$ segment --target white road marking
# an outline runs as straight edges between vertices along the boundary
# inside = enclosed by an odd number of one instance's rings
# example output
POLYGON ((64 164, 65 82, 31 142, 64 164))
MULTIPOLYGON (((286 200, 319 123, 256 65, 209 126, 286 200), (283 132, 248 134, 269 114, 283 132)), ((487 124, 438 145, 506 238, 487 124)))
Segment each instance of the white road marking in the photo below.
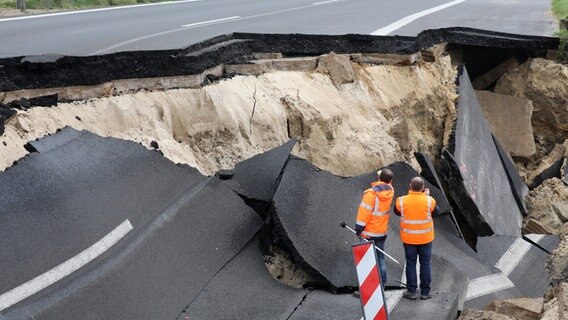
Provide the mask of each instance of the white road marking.
POLYGON ((535 243, 537 243, 541 241, 545 236, 544 234, 529 234, 524 236, 526 237, 535 243))
MULTIPOLYGON (((513 243, 494 266, 499 269, 507 276, 511 274, 511 273, 516 267, 532 247, 533 245, 527 241, 522 238, 517 238, 513 243)), ((541 240, 544 236, 539 237, 537 236, 532 239, 536 243, 541 240)))
POLYGON ((0 311, 1 311, 17 303, 22 300, 27 298, 53 284, 74 272, 93 260, 102 254, 114 245, 134 228, 128 219, 127 219, 104 237, 88 248, 66 261, 52 269, 21 285, 1 295, 0 296, 0 311))
POLYGON ((515 286, 512 282, 506 275, 502 273, 495 274, 486 276, 470 280, 467 293, 466 300, 469 300, 492 293, 511 288, 515 286))
POLYGON ((172 1, 156 3, 141 4, 137 5, 121 6, 93 9, 62 12, 51 13, 26 16, 13 17, 9 18, 1 18, 0 23, 3 22, 22 20, 50 17, 80 14, 95 12, 136 8, 152 6, 166 5, 204 1, 202 0, 182 0, 178 1, 172 1))
MULTIPOLYGON (((397 290, 395 291, 388 291, 384 294, 386 295, 386 300, 387 310, 389 314, 391 313, 402 298, 403 292, 406 290, 397 290)), ((401 280, 402 283, 406 283, 406 264, 405 263, 403 269, 402 273, 401 280)))
POLYGON ((108 47, 101 49, 90 54, 91 55, 96 55, 108 52, 109 51, 123 46, 143 40, 151 38, 168 34, 184 30, 187 29, 182 27, 183 28, 178 28, 161 32, 156 33, 144 36, 138 37, 118 43, 108 47))
MULTIPOLYGON (((496 268, 500 269, 502 273, 482 277, 470 280, 466 300, 470 300, 482 296, 510 288, 515 286, 508 277, 528 252, 532 248, 532 244, 519 237, 511 245, 495 265, 496 268)), ((528 235, 527 237, 536 243, 543 239, 545 235, 528 235)))
MULTIPOLYGON (((109 52, 111 50, 133 43, 143 40, 168 34, 183 31, 189 29, 186 27, 183 27, 174 29, 156 33, 127 40, 105 48, 99 50, 90 54, 91 55, 96 55, 109 52)), ((314 7, 314 4, 308 5, 273 11, 244 17, 240 17, 232 20, 225 21, 221 21, 214 23, 210 24, 214 24, 246 20, 267 16, 283 13, 301 10, 314 7)), ((192 27, 197 28, 207 25, 196 25, 192 27)), ((339 0, 342 1, 350 1, 348 0, 339 0)))
POLYGON ((387 35, 396 30, 420 18, 425 16, 447 8, 464 2, 467 0, 455 0, 448 3, 431 8, 414 14, 407 16, 392 23, 382 28, 376 30, 371 33, 371 35, 387 35))
POLYGON ((190 24, 182 25, 182 27, 187 28, 198 26, 213 24, 226 21, 233 20, 240 18, 240 16, 234 16, 230 17, 211 20, 200 22, 192 23, 190 24))
POLYGON ((393 291, 387 291, 385 292, 387 309, 389 314, 392 312, 400 300, 401 300, 403 293, 406 290, 397 290, 393 291))
POLYGON ((322 1, 313 3, 311 4, 315 6, 319 5, 331 3, 336 2, 340 2, 344 0, 328 0, 326 1, 322 1))

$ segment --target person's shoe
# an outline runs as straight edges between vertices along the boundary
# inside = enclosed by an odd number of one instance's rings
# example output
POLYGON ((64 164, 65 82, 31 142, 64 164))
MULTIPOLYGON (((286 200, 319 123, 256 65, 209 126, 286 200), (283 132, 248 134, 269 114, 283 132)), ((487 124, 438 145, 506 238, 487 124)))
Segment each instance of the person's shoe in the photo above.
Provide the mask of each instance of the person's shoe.
POLYGON ((430 294, 425 294, 427 295, 422 294, 420 297, 421 300, 428 300, 432 298, 432 295, 430 294))
POLYGON ((403 297, 407 299, 414 300, 418 299, 417 298, 417 293, 412 292, 408 291, 406 291, 403 293, 403 297))

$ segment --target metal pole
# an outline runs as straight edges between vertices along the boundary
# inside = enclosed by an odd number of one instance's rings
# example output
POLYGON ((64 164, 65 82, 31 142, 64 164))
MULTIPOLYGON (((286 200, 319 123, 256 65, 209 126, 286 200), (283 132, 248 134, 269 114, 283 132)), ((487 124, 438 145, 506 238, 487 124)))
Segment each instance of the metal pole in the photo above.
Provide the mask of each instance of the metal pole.
MULTIPOLYGON (((375 249, 382 253, 389 258, 395 262, 395 263, 400 264, 398 261, 389 255, 384 251, 379 248, 378 246, 374 245, 375 249)), ((340 225, 342 228, 346 228, 347 229, 353 233, 356 234, 355 230, 354 230, 348 226, 343 222, 341 222, 340 225)), ((360 238, 362 239, 366 242, 368 242, 370 241, 364 238, 360 238)))

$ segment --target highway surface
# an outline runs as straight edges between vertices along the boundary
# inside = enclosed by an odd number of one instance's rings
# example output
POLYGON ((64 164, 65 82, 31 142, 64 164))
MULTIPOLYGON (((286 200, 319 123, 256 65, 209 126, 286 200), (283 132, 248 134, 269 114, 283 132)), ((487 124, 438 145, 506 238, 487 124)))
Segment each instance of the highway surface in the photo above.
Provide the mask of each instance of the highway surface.
POLYGON ((177 2, 70 12, 0 19, 0 57, 46 54, 91 55, 122 51, 168 49, 182 48, 190 44, 223 34, 234 32, 332 34, 358 33, 383 35, 388 34, 414 35, 425 29, 453 26, 473 27, 506 32, 535 35, 552 35, 557 27, 551 14, 549 0, 429 0, 425 1, 407 0, 263 0, 185 0, 177 2))

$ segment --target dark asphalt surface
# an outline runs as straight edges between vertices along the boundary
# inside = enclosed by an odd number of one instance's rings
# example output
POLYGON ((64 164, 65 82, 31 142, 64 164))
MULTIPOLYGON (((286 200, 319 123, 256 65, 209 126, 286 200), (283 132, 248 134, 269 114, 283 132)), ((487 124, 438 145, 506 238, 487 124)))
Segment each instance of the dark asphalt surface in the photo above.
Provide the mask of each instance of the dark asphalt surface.
MULTIPOLYGON (((511 272, 508 277, 522 293, 525 297, 542 297, 545 293, 549 285, 545 262, 550 254, 534 245, 530 245, 524 240, 519 239, 520 243, 526 245, 530 248, 511 272)), ((519 238, 507 236, 493 236, 489 237, 480 237, 476 247, 479 255, 489 263, 495 265, 503 256, 515 242, 519 238)), ((552 247, 556 247, 559 243, 559 237, 548 234, 545 239, 542 239, 543 243, 552 247)), ((541 235, 530 235, 533 236, 543 236, 541 235)))
MULTIPOLYGON (((88 55, 121 51, 140 50, 175 49, 219 35, 234 32, 333 34, 361 33, 368 34, 414 14, 451 2, 447 0, 416 1, 412 0, 339 0, 323 1, 311 0, 265 1, 243 0, 189 0, 177 3, 83 12, 69 14, 35 17, 0 19, 0 57, 54 53, 69 55, 88 55)), ((414 35, 425 29, 452 26, 468 26, 515 33, 538 35, 551 35, 556 27, 550 12, 550 2, 535 0, 518 1, 512 0, 466 0, 466 1, 402 25, 390 34, 414 35)))
MULTIPOLYGON (((477 206, 479 215, 472 211, 464 211, 470 221, 479 220, 485 222, 494 234, 501 235, 520 236, 520 229, 522 221, 522 214, 513 194, 506 171, 496 147, 487 121, 476 97, 467 72, 464 67, 463 73, 459 78, 459 87, 458 114, 455 132, 455 159, 462 177, 464 186, 469 196, 477 206)), ((479 228, 473 227, 474 231, 479 235, 487 235, 479 228)))
POLYGON ((31 154, 0 175, 0 241, 0 274, 7 275, 0 278, 0 294, 4 294, 39 276, 60 272, 52 269, 74 259, 84 250, 96 244, 126 219, 132 224, 132 230, 101 254, 88 261, 82 268, 17 303, 6 305, 6 299, 0 295, 2 315, 7 319, 175 319, 216 273, 248 243, 261 226, 261 219, 243 200, 215 178, 209 178, 186 166, 177 166, 157 152, 150 151, 135 143, 109 138, 102 138, 90 133, 65 129, 59 140, 57 135, 34 144, 43 152, 31 154))

